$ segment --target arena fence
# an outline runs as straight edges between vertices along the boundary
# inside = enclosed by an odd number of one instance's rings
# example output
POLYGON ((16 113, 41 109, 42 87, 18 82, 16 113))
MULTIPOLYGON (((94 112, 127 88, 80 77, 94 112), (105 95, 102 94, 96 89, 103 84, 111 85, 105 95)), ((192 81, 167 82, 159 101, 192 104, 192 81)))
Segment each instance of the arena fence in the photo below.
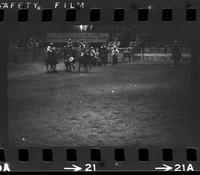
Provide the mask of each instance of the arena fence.
MULTIPOLYGON (((148 49, 141 49, 141 48, 128 52, 128 48, 119 48, 118 61, 118 62, 122 63, 131 62, 143 62, 162 63, 168 63, 172 61, 172 55, 171 50, 158 50, 156 47, 156 50, 148 49)), ((9 51, 8 62, 17 63, 35 62, 35 61, 39 62, 43 61, 46 54, 45 49, 37 48, 38 49, 26 48, 9 48, 9 51)), ((182 52, 182 57, 181 61, 189 63, 190 61, 191 55, 189 50, 185 50, 187 51, 186 53, 184 49, 182 52)), ((111 63, 112 61, 111 51, 109 51, 108 56, 108 62, 111 63)))
MULTIPOLYGON (((142 62, 161 63, 168 63, 173 62, 172 57, 171 49, 159 48, 138 48, 134 50, 130 50, 132 51, 130 52, 129 48, 121 48, 119 49, 120 53, 118 55, 118 61, 121 62, 142 62)), ((191 56, 190 49, 186 48, 181 48, 182 56, 181 62, 189 63, 190 61, 191 56)), ((108 55, 108 62, 112 62, 112 57, 110 52, 108 55)))

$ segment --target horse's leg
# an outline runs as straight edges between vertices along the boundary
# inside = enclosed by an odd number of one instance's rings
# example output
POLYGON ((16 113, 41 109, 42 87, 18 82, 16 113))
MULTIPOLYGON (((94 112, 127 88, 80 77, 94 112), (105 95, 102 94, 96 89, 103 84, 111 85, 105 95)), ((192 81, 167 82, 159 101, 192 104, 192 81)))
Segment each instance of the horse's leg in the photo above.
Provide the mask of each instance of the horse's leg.
POLYGON ((71 73, 71 62, 69 65, 69 70, 71 73))
POLYGON ((81 68, 82 66, 84 70, 84 66, 82 62, 80 66, 80 70, 81 72, 81 68))
POLYGON ((86 72, 86 68, 84 63, 83 66, 84 72, 86 72))
POLYGON ((57 64, 54 64, 54 72, 56 72, 56 68, 57 64))
POLYGON ((48 64, 46 64, 46 71, 47 73, 49 69, 48 68, 48 64))
POLYGON ((81 63, 79 61, 79 67, 78 72, 80 72, 81 63))
POLYGON ((65 66, 65 70, 67 71, 67 67, 66 62, 64 62, 65 66))
POLYGON ((74 72, 75 70, 75 66, 73 62, 72 67, 74 72))
POLYGON ((86 65, 86 73, 88 73, 88 65, 86 65))
POLYGON ((56 71, 55 70, 55 65, 52 65, 52 72, 56 71))
POLYGON ((55 72, 55 65, 52 65, 52 72, 55 72))
POLYGON ((89 59, 88 64, 88 69, 91 70, 91 61, 89 59))
POLYGON ((48 68, 48 72, 52 71, 51 70, 51 65, 49 64, 47 66, 48 68))
POLYGON ((50 72, 54 71, 53 70, 53 66, 54 65, 50 64, 50 72))
POLYGON ((84 66, 84 67, 86 74, 88 71, 88 67, 86 63, 84 66))
POLYGON ((87 72, 91 71, 90 70, 90 67, 88 63, 87 68, 87 72))
POLYGON ((56 65, 54 63, 52 66, 52 71, 55 72, 56 72, 56 65))

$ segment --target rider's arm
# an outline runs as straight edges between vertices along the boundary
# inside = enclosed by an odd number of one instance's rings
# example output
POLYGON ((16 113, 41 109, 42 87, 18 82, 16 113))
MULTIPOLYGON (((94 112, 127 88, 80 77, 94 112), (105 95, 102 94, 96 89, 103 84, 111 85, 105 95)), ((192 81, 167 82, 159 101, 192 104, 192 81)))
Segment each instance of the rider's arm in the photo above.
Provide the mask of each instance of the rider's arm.
POLYGON ((51 52, 52 51, 50 46, 47 47, 47 52, 51 52))

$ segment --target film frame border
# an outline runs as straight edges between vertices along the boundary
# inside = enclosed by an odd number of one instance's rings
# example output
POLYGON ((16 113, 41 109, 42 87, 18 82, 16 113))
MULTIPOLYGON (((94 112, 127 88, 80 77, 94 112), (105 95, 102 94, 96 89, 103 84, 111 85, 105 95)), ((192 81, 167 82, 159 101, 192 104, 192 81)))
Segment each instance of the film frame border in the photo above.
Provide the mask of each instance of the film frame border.
MULTIPOLYGON (((49 169, 54 170, 59 166, 53 162, 59 160, 63 162, 65 166, 67 162, 63 156, 63 150, 74 148, 80 153, 80 159, 76 159, 78 163, 91 162, 90 157, 90 149, 96 148, 101 150, 101 158, 103 155, 103 159, 97 164, 100 168, 102 165, 102 170, 106 170, 106 168, 114 170, 120 170, 120 166, 124 170, 129 170, 130 166, 136 170, 151 170, 150 167, 156 166, 163 163, 161 159, 161 150, 164 148, 156 147, 146 147, 151 153, 150 159, 145 163, 138 161, 137 157, 139 148, 123 147, 72 147, 46 147, 52 149, 55 156, 54 161, 51 163, 42 165, 43 170, 49 169), (123 149, 125 152, 125 161, 119 161, 114 160, 114 149, 123 149), (118 161, 118 165, 115 165, 118 161), (136 156, 129 156, 134 155, 136 156)), ((196 20, 191 22, 186 20, 182 15, 185 14, 185 5, 178 7, 169 6, 178 10, 172 12, 176 14, 171 21, 166 23, 161 20, 160 8, 155 8, 154 13, 149 15, 149 20, 146 22, 138 22, 136 17, 132 22, 137 25, 150 25, 153 32, 155 30, 155 26, 160 28, 160 30, 164 29, 167 26, 177 24, 170 28, 177 33, 184 27, 185 31, 190 32, 188 37, 192 37, 192 54, 196 56, 192 61, 191 73, 192 79, 191 84, 193 89, 191 93, 193 109, 192 114, 193 119, 192 122, 192 126, 197 126, 193 128, 194 138, 198 138, 199 134, 198 133, 199 130, 198 125, 199 121, 198 114, 200 114, 199 108, 199 101, 200 97, 199 90, 199 66, 200 68, 199 59, 199 51, 198 46, 200 45, 199 26, 199 15, 200 5, 196 1, 191 8, 195 7, 197 11, 196 20), (178 13, 179 10, 183 13, 178 13)), ((3 117, 3 122, 0 123, 0 144, 5 152, 5 161, 13 162, 12 165, 16 167, 16 170, 21 168, 29 170, 33 167, 37 168, 41 166, 35 162, 41 157, 41 148, 32 147, 18 148, 9 147, 7 140, 8 141, 6 133, 8 128, 4 123, 8 123, 7 119, 7 59, 2 59, 0 78, 2 83, 0 89, 1 104, 0 113, 3 117), (28 149, 30 154, 30 160, 27 165, 26 163, 22 164, 18 159, 18 149, 28 149)), ((12 32, 14 26, 20 30, 24 31, 24 27, 28 26, 28 28, 32 25, 49 25, 49 27, 63 22, 63 11, 56 10, 53 18, 57 22, 44 23, 37 20, 40 18, 40 14, 33 9, 29 9, 30 12, 29 16, 36 16, 26 23, 19 23, 16 19, 17 10, 7 10, 4 14, 4 21, 0 22, 1 32, 0 36, 1 40, 0 47, 0 54, 1 58, 7 58, 7 39, 9 32, 12 32), (61 14, 62 20, 60 17, 61 14)), ((172 147, 175 158, 172 162, 178 161, 188 163, 186 149, 188 148, 172 147)), ((199 140, 195 140, 191 147, 197 151, 197 159, 192 163, 198 166, 199 160, 199 140)), ((88 23, 86 24, 94 23, 85 18, 82 18, 74 22, 66 23, 66 25, 88 23)), ((117 24, 111 19, 104 19, 102 14, 100 22, 95 22, 95 24, 117 24)), ((125 25, 131 21, 126 13, 123 22, 116 22, 120 25, 125 25)), ((108 10, 110 15, 113 16, 113 11, 108 10)), ((90 7, 87 7, 84 11, 89 11, 90 7)), ((123 3, 119 3, 121 7, 123 7, 123 3)), ((99 9, 103 9, 101 5, 99 9)), ((118 8, 119 5, 115 7, 118 8)))

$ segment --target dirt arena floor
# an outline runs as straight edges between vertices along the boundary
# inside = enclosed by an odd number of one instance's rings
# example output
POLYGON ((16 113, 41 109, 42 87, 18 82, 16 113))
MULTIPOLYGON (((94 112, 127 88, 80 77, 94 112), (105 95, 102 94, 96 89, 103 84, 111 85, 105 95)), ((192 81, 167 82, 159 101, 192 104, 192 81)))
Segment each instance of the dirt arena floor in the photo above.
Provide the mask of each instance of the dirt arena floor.
POLYGON ((11 144, 23 146, 95 146, 148 146, 165 145, 182 146, 190 142, 189 126, 190 110, 190 72, 189 67, 184 66, 177 69, 172 68, 168 65, 154 64, 121 64, 115 67, 110 66, 94 67, 90 73, 68 73, 64 72, 64 65, 60 63, 58 67, 60 73, 50 74, 45 73, 45 66, 40 63, 28 63, 19 65, 8 65, 8 98, 9 140, 11 144))

